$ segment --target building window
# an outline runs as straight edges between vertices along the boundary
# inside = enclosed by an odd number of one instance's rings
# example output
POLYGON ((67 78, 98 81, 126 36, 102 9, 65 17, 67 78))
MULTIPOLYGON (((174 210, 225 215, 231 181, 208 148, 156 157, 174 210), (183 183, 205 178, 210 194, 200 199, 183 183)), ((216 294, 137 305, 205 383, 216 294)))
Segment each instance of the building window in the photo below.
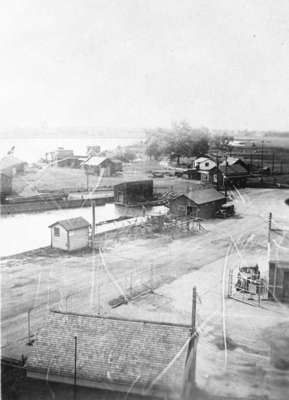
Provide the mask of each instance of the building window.
POLYGON ((56 237, 60 237, 60 231, 59 227, 54 227, 54 236, 56 237))

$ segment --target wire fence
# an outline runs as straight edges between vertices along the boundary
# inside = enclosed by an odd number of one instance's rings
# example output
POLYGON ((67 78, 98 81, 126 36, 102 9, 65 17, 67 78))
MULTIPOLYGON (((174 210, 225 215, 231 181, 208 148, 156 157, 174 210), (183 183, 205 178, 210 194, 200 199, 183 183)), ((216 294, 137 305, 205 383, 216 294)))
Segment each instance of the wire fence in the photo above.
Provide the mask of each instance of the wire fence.
POLYGON ((228 297, 254 306, 261 307, 262 305, 262 301, 268 299, 268 284, 265 278, 261 278, 257 279, 255 278, 249 277, 236 269, 232 269, 229 271, 228 282, 228 297))

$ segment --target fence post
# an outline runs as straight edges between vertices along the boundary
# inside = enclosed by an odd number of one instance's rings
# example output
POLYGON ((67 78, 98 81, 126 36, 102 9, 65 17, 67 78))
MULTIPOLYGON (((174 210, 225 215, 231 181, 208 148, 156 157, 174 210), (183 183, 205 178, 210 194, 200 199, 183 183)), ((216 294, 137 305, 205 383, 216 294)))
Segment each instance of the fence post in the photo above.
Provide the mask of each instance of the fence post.
POLYGON ((153 291, 154 283, 153 277, 154 279, 153 274, 153 267, 152 263, 150 268, 151 282, 151 291, 153 291))
POLYGON ((29 309, 27 313, 28 321, 27 320, 28 324, 28 343, 26 344, 30 345, 31 343, 31 326, 30 322, 31 312, 32 309, 29 309))
POLYGON ((129 278, 129 294, 131 298, 132 296, 132 288, 133 282, 132 277, 132 273, 131 271, 129 278))

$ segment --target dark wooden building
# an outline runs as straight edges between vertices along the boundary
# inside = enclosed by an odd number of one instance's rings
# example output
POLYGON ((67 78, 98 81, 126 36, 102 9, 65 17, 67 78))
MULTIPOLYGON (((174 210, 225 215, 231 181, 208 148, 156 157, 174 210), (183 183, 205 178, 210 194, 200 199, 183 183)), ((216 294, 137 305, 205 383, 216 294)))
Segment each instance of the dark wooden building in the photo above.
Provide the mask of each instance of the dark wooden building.
POLYGON ((279 230, 275 229, 270 231, 270 250, 269 273, 269 290, 268 297, 275 300, 283 302, 289 302, 289 231, 279 230))
POLYGON ((186 193, 181 193, 170 199, 169 204, 170 212, 175 215, 180 216, 188 216, 204 218, 211 218, 215 217, 216 213, 226 201, 226 197, 221 193, 212 188, 213 189, 209 189, 197 190, 186 193))
POLYGON ((1 171, 0 172, 0 200, 1 202, 5 201, 6 196, 11 194, 12 192, 12 176, 1 171))
POLYGON ((114 196, 115 204, 122 205, 131 205, 144 204, 153 200, 153 180, 141 180, 139 181, 123 182, 114 186, 114 196))
POLYGON ((227 187, 245 187, 247 182, 248 175, 248 171, 242 166, 238 164, 228 165, 224 164, 226 165, 221 165, 220 164, 219 169, 222 175, 222 180, 221 185, 225 185, 226 182, 227 187))

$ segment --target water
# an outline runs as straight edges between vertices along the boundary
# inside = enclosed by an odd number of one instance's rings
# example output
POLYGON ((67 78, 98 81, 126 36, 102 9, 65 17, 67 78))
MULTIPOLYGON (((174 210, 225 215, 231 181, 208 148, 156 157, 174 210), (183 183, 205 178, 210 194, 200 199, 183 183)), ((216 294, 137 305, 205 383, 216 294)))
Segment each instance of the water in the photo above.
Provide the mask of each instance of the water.
POLYGON ((13 145, 15 147, 14 156, 29 163, 39 161, 39 159, 45 157, 45 153, 55 151, 59 147, 63 147, 67 149, 73 150, 75 155, 85 155, 87 146, 100 145, 101 147, 101 151, 106 150, 111 150, 119 146, 123 146, 132 144, 142 139, 142 137, 135 138, 131 137, 126 138, 122 137, 105 138, 103 137, 89 137, 69 139, 65 138, 58 137, 54 138, 33 138, 29 139, 9 138, 11 139, 4 138, 0 138, 0 158, 6 155, 13 145))
MULTIPOLYGON (((85 218, 90 224, 92 221, 92 212, 90 207, 82 208, 54 210, 38 213, 30 213, 1 216, 0 225, 0 239, 1 243, 0 250, 0 256, 7 256, 34 249, 50 245, 50 230, 48 226, 59 220, 81 216, 85 218)), ((115 206, 113 203, 95 207, 95 218, 97 223, 106 220, 116 218, 123 215, 136 216, 142 215, 142 208, 128 208, 115 206)), ((147 210, 148 215, 163 212, 165 212, 165 207, 160 206, 158 207, 153 207, 147 210)))

